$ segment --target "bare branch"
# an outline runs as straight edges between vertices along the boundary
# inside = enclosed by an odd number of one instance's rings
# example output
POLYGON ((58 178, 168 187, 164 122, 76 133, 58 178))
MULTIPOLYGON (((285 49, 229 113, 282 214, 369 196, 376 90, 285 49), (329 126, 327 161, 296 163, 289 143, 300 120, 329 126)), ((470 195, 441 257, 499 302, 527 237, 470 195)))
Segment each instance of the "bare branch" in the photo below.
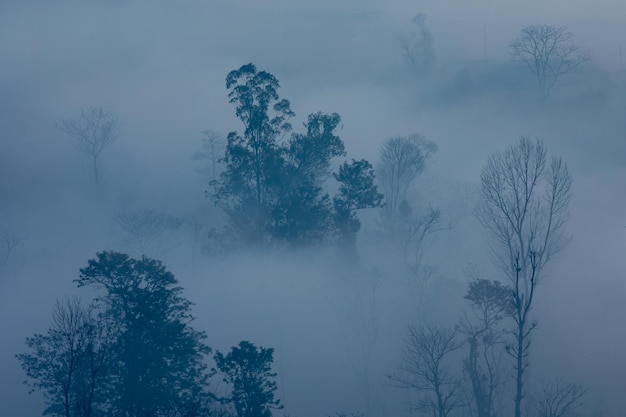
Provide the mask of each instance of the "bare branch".
POLYGON ((98 107, 89 107, 81 111, 81 115, 77 118, 73 119, 62 119, 57 122, 57 127, 70 136, 77 150, 83 154, 88 160, 90 167, 93 180, 96 186, 100 186, 102 174, 100 164, 102 158, 106 152, 113 144, 117 139, 121 123, 112 112, 98 107))
POLYGON ((161 255, 176 244, 173 239, 173 235, 184 223, 183 219, 167 214, 148 209, 135 211, 118 213, 113 216, 113 224, 124 240, 132 249, 140 255, 148 255, 150 256, 161 255))
POLYGON ((26 236, 19 236, 11 233, 6 229, 0 226, 0 269, 2 269, 7 263, 13 252, 24 240, 26 236))
POLYGON ((561 379, 557 379, 553 382, 542 382, 542 389, 538 397, 535 402, 535 407, 539 417, 566 417, 572 415, 572 412, 582 406, 582 399, 588 390, 581 385, 568 383, 566 385, 561 379))
POLYGON ((527 137, 523 137, 505 151, 492 154, 481 173, 481 200, 475 213, 487 232, 495 262, 510 282, 512 303, 510 315, 516 325, 512 333, 515 341, 506 347, 506 352, 515 359, 515 376, 516 384, 515 417, 521 417, 521 401, 524 396, 523 385, 523 374, 528 365, 527 360, 530 348, 530 336, 537 323, 529 321, 529 313, 532 307, 536 288, 540 282, 543 269, 565 246, 569 240, 565 227, 567 222, 572 180, 566 165, 560 158, 552 158, 550 166, 546 167, 546 148, 541 139, 533 141, 527 137))
POLYGON ((534 75, 537 81, 542 100, 546 99, 552 89, 561 77, 576 70, 580 65, 589 60, 589 56, 579 53, 579 47, 573 44, 573 34, 567 30, 566 26, 557 27, 548 25, 531 25, 523 28, 517 38, 513 39, 509 45, 509 53, 513 60, 527 66, 534 75))
POLYGON ((459 349, 462 345, 457 338, 457 330, 453 328, 440 328, 435 326, 415 327, 410 326, 408 332, 406 343, 406 350, 402 360, 394 373, 388 376, 392 384, 401 388, 417 390, 422 396, 422 400, 412 406, 419 409, 431 409, 436 416, 445 417, 461 405, 458 394, 460 387, 460 379, 449 371, 450 354, 459 349))
POLYGON ((422 13, 418 13, 412 20, 413 25, 415 25, 415 29, 409 33, 399 32, 395 37, 395 42, 402 51, 405 58, 414 72, 422 72, 432 65, 435 57, 432 34, 426 25, 426 15, 422 13))
POLYGON ((201 139, 202 143, 201 148, 194 153, 191 158, 194 160, 206 161, 207 164, 204 168, 197 170, 209 176, 210 181, 216 180, 219 173, 218 170, 221 158, 223 158, 225 149, 226 142, 224 136, 220 132, 213 130, 205 130, 201 132, 203 136, 201 139))

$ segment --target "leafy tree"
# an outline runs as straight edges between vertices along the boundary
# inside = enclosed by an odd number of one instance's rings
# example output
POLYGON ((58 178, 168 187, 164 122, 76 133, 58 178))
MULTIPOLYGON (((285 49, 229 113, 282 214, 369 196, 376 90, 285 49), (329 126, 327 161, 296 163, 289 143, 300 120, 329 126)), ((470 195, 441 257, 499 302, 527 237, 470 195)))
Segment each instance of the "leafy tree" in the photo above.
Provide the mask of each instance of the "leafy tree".
POLYGON ((334 197, 333 201, 335 212, 335 226, 337 230, 340 248, 341 247, 350 251, 355 251, 357 234, 361 224, 355 212, 360 209, 371 208, 380 206, 383 198, 382 194, 378 193, 376 185, 374 183, 375 174, 373 168, 369 162, 365 160, 353 160, 349 163, 345 161, 339 168, 338 172, 333 174, 334 178, 338 181, 340 185, 338 195, 334 197))
POLYGON ((276 240, 293 244, 304 244, 317 243, 325 240, 331 228, 332 205, 328 194, 323 192, 323 185, 330 175, 331 160, 336 157, 345 155, 344 145, 340 138, 334 133, 341 120, 337 113, 329 114, 318 112, 309 115, 308 120, 304 125, 307 134, 293 134, 284 150, 284 171, 279 174, 282 178, 280 196, 272 211, 272 221, 271 234, 276 240))
MULTIPOLYGON (((230 132, 222 161, 224 169, 217 180, 211 182, 214 200, 226 213, 231 231, 225 235, 235 235, 241 243, 256 245, 308 245, 326 241, 338 225, 355 233, 359 226, 358 222, 351 221, 350 216, 356 208, 354 195, 349 202, 343 195, 333 199, 324 191, 325 182, 330 176, 332 158, 345 155, 344 144, 335 132, 341 121, 339 114, 314 113, 309 115, 305 125, 306 133, 294 133, 285 141, 280 140, 293 129, 288 120, 294 115, 287 100, 278 98, 279 83, 274 76, 264 71, 258 71, 252 63, 229 73, 226 79, 230 102, 234 104, 237 117, 244 123, 244 133, 230 132)), ((345 187, 368 187, 375 192, 371 167, 363 161, 351 167, 360 172, 350 177, 345 173, 340 174, 345 187)), ((364 199, 358 206, 368 206, 364 199)), ((361 188, 361 194, 369 191, 361 188)))
POLYGON ((477 216, 487 232, 496 264, 510 283, 512 302, 510 316, 514 321, 513 340, 506 350, 515 362, 515 376, 516 386, 514 417, 520 417, 524 395, 524 373, 527 367, 530 348, 530 337, 537 324, 530 319, 536 289, 544 269, 566 245, 570 241, 565 228, 568 219, 572 180, 566 162, 555 156, 547 163, 547 152, 543 141, 523 137, 515 144, 510 146, 504 151, 491 155, 481 173, 481 199, 476 211, 477 216))
POLYGON ((225 155, 222 161, 225 167, 218 181, 214 181, 216 203, 225 210, 235 231, 239 233, 244 241, 251 242, 262 240, 265 235, 265 227, 273 202, 277 201, 279 188, 277 182, 281 180, 280 174, 284 161, 281 150, 277 141, 280 135, 289 132, 291 127, 287 120, 294 115, 287 100, 280 100, 278 94, 279 82, 274 76, 264 71, 258 71, 253 64, 248 64, 229 73, 226 79, 226 86, 229 90, 229 101, 235 105, 236 115, 243 122, 245 130, 242 135, 235 131, 228 133, 225 155), (270 108, 273 114, 269 114, 270 108))
POLYGON ((103 398, 98 396, 96 389, 106 381, 106 362, 110 347, 107 337, 109 327, 104 319, 95 319, 91 311, 83 306, 78 298, 70 298, 57 302, 52 312, 52 325, 45 334, 36 334, 26 339, 27 348, 32 352, 16 355, 28 378, 25 382, 31 389, 31 393, 35 391, 43 391, 46 402, 44 414, 71 417, 76 416, 87 417, 97 414, 105 402, 103 398))
POLYGON ((232 393, 230 397, 222 400, 233 404, 238 417, 271 417, 273 409, 283 409, 279 399, 273 398, 277 387, 276 383, 273 379, 277 376, 271 370, 273 359, 273 348, 256 347, 253 343, 246 341, 241 341, 238 347, 232 347, 231 351, 225 355, 217 351, 214 357, 217 367, 214 372, 219 372, 223 378, 223 381, 232 387, 232 393))
POLYGON ((210 350, 204 343, 205 334, 192 328, 190 323, 193 319, 190 313, 191 303, 182 296, 182 291, 173 275, 165 269, 161 262, 144 257, 138 260, 117 252, 101 252, 82 269, 77 283, 79 287, 90 285, 105 290, 105 294, 97 298, 98 306, 112 317, 114 331, 110 338, 113 344, 112 355, 112 372, 114 379, 106 394, 111 403, 112 415, 137 417, 142 416, 155 416, 176 411, 179 415, 192 416, 200 412, 205 394, 203 390, 206 380, 204 357, 210 350))
POLYGON ((464 370, 469 379, 477 417, 495 417, 495 401, 502 388, 503 383, 500 356, 497 347, 502 345, 504 341, 504 331, 500 326, 502 320, 512 312, 512 290, 499 282, 476 278, 469 284, 465 299, 470 302, 471 313, 463 322, 461 328, 467 337, 468 345, 468 355, 464 362, 464 370))
POLYGON ((412 134, 408 136, 398 136, 387 139, 380 148, 380 155, 376 170, 378 183, 385 196, 384 203, 381 208, 381 218, 383 227, 394 236, 398 228, 402 228, 400 222, 402 218, 403 205, 408 205, 407 198, 409 188, 418 175, 423 172, 427 158, 437 151, 437 145, 418 134, 412 134))

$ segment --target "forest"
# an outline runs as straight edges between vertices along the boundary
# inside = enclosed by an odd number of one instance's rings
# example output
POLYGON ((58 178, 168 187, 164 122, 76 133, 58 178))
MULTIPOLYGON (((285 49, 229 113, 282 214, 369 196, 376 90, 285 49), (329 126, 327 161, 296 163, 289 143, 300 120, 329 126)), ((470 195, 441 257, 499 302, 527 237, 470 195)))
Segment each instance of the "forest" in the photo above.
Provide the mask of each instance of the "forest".
POLYGON ((64 2, 35 9, 16 1, 0 6, 0 52, 7 60, 0 83, 0 326, 3 335, 0 415, 82 417, 387 417, 593 417, 626 415, 623 398, 626 334, 622 329, 626 230, 626 77, 621 44, 626 7, 607 1, 593 15, 557 2, 537 14, 534 0, 513 13, 489 4, 382 2, 248 2, 192 2, 184 6, 136 1, 64 2))

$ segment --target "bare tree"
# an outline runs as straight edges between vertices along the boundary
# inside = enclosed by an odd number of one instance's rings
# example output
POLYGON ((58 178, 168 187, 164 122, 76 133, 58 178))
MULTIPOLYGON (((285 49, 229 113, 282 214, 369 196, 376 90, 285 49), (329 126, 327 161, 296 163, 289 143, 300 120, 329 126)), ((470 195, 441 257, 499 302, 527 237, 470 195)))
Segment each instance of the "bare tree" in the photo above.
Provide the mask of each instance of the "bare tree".
POLYGON ((432 65, 435 55, 434 51, 432 34, 426 25, 426 15, 422 13, 418 13, 412 20, 416 28, 408 34, 403 32, 398 33, 395 38, 397 44, 403 53, 412 70, 416 72, 422 72, 432 65))
POLYGON ((121 123, 111 111, 105 110, 99 107, 90 107, 82 110, 79 117, 72 119, 61 119, 57 124, 58 128, 70 136, 77 150, 83 154, 89 161, 92 178, 96 186, 100 187, 102 178, 101 165, 101 160, 104 155, 117 139, 121 123))
POLYGON ((0 225, 0 272, 8 262, 12 252, 22 243, 25 238, 24 236, 20 236, 13 234, 6 229, 0 225))
POLYGON ((183 219, 168 214, 155 211, 150 209, 118 213, 113 216, 113 225, 120 233, 126 244, 132 250, 139 255, 160 256, 177 245, 174 239, 174 234, 184 223, 183 219))
POLYGON ((530 336, 537 324, 530 321, 529 314, 533 304, 535 292, 545 266, 562 250, 569 241, 565 228, 568 217, 572 181, 566 164, 561 158, 553 157, 547 165, 546 149, 542 139, 533 141, 527 137, 523 137, 503 152, 492 153, 481 173, 481 200, 476 209, 476 215, 487 232, 495 262, 509 282, 512 290, 512 303, 511 316, 514 322, 514 341, 505 349, 515 361, 516 394, 515 399, 515 417, 521 417, 521 404, 524 397, 523 376, 528 364, 530 336))
POLYGON ((206 161, 207 165, 198 171, 209 176, 210 181, 216 180, 219 173, 218 170, 220 163, 220 159, 224 156, 225 146, 225 141, 224 137, 220 132, 213 130, 205 130, 201 132, 203 136, 201 139, 202 143, 201 148, 192 155, 192 160, 206 161))
POLYGON ((410 186, 417 176, 423 172, 427 158, 437 151, 437 145, 433 142, 424 138, 424 136, 415 133, 410 135, 393 137, 386 140, 381 147, 379 161, 377 168, 377 179, 384 196, 384 204, 381 209, 381 219, 384 227, 393 234, 398 226, 399 217, 402 209, 401 205, 406 204, 407 194, 410 186))
POLYGON ((524 27, 516 38, 509 44, 509 53, 515 61, 526 65, 536 78, 542 100, 546 99, 551 90, 562 76, 572 72, 589 59, 586 55, 579 53, 579 47, 572 42, 574 35, 564 26, 557 27, 543 24, 545 25, 532 25, 524 27))
POLYGON ((94 414, 94 406, 97 401, 96 392, 101 383, 108 351, 108 337, 104 321, 94 319, 90 311, 82 306, 80 300, 75 297, 57 301, 52 314, 52 324, 46 334, 37 334, 26 339, 26 343, 31 353, 16 355, 29 380, 24 382, 32 388, 31 393, 40 390, 44 392, 48 407, 44 413, 72 417, 76 416, 89 417, 94 414))
POLYGON ((452 353, 459 349, 462 345, 457 338, 457 330, 453 328, 442 328, 433 326, 425 327, 409 327, 405 354, 395 372, 388 376, 392 383, 400 388, 417 390, 423 397, 417 404, 413 404, 414 408, 435 417, 446 417, 454 410, 462 406, 460 398, 461 379, 449 370, 450 357, 452 353))
POLYGON ((556 379, 553 383, 542 381, 542 388, 535 402, 535 407, 538 417, 567 417, 572 415, 575 410, 582 406, 582 399, 588 390, 580 385, 570 383, 566 384, 560 379, 556 379))

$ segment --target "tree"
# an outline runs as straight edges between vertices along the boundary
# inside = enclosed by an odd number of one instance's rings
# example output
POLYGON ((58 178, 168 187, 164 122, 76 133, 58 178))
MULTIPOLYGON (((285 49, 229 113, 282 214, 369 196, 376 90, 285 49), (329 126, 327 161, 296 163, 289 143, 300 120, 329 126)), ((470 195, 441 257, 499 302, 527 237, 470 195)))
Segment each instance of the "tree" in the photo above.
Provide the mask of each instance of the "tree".
POLYGON ((379 162, 376 170, 378 183, 384 195, 384 203, 381 208, 381 219, 384 226, 392 235, 396 234, 398 228, 402 227, 399 223, 401 215, 401 204, 408 204, 407 199, 408 190, 413 181, 423 172, 427 158, 437 151, 437 145, 418 134, 412 134, 408 136, 398 136, 387 139, 380 148, 379 162))
POLYGON ((294 133, 285 141, 279 140, 293 129, 288 121, 294 115, 287 100, 280 99, 277 92, 279 85, 275 77, 267 72, 257 70, 253 64, 248 64, 228 74, 226 85, 229 90, 229 98, 245 128, 243 135, 233 132, 229 134, 223 160, 224 169, 217 180, 211 182, 214 202, 223 209, 228 217, 230 230, 220 235, 235 238, 246 245, 269 246, 277 245, 300 246, 324 242, 332 235, 338 225, 336 213, 338 209, 347 220, 339 223, 358 230, 359 222, 349 221, 358 203, 361 207, 367 204, 355 200, 358 191, 364 196, 371 190, 364 188, 357 190, 359 186, 374 189, 371 167, 363 162, 348 164, 356 172, 348 178, 347 171, 332 176, 353 190, 353 196, 342 195, 332 200, 324 190, 324 184, 331 174, 331 159, 345 155, 344 144, 335 132, 341 121, 340 115, 320 112, 310 114, 305 125, 306 133, 294 133))
POLYGON ((294 245, 304 245, 326 241, 332 227, 332 207, 329 195, 323 191, 323 186, 330 175, 330 166, 333 158, 345 155, 343 140, 334 134, 342 118, 336 113, 329 114, 319 112, 310 114, 304 126, 307 134, 293 134, 284 149, 283 173, 277 173, 281 178, 279 197, 275 203, 271 214, 272 222, 270 232, 274 239, 294 245))
POLYGON ((90 285, 105 291, 97 300, 99 308, 113 318, 114 333, 110 337, 111 342, 113 383, 105 393, 110 402, 111 415, 132 417, 157 416, 173 413, 182 416, 195 416, 201 412, 207 394, 203 391, 206 383, 206 366, 204 360, 210 349, 204 344, 205 334, 194 329, 190 324, 193 319, 190 312, 191 302, 184 298, 175 278, 159 261, 143 257, 139 260, 117 252, 100 252, 95 259, 89 260, 88 266, 80 270, 80 277, 76 281, 79 287, 90 285))
POLYGON ((207 166, 198 170, 210 178, 210 181, 215 181, 218 176, 218 168, 224 149, 224 138, 220 132, 213 130, 205 130, 201 132, 203 135, 201 148, 193 154, 191 158, 194 160, 207 161, 207 166))
POLYGON ((81 111, 81 115, 77 118, 73 119, 62 119, 57 123, 58 128, 70 136, 77 150, 83 154, 88 159, 91 169, 92 178, 96 187, 100 187, 102 178, 101 165, 102 158, 118 137, 119 130, 121 126, 120 122, 112 112, 98 107, 89 107, 81 111))
POLYGON ((416 29, 408 34, 401 32, 396 35, 396 42, 402 51, 412 70, 416 72, 423 72, 431 66, 435 57, 432 34, 426 25, 426 15, 420 12, 412 19, 412 23, 415 25, 416 29))
POLYGON ((523 28, 518 36, 512 40, 509 46, 509 53, 515 61, 526 65, 536 79, 542 100, 545 100, 559 79, 575 70, 583 63, 589 59, 586 55, 579 53, 579 47, 572 42, 574 35, 564 26, 557 27, 543 24, 544 25, 530 25, 523 28))
POLYGON ((465 318, 461 326, 462 331, 467 337, 469 350, 468 355, 464 362, 464 370, 470 381, 472 394, 476 411, 478 417, 495 417, 495 401, 503 385, 499 351, 495 348, 503 344, 504 332, 500 325, 501 321, 511 312, 511 289, 503 285, 499 282, 478 278, 476 270, 469 272, 476 277, 470 282, 465 298, 470 302, 471 310, 471 316, 465 318))
POLYGON ((21 236, 13 234, 8 230, 0 225, 0 273, 6 265, 15 249, 25 240, 25 236, 21 236))
POLYGON ((33 353, 18 354, 17 357, 28 378, 24 383, 31 387, 31 392, 42 390, 47 404, 44 414, 72 417, 76 416, 89 417, 104 403, 104 399, 97 396, 96 388, 101 386, 106 377, 106 361, 109 350, 109 345, 107 337, 108 327, 105 319, 95 320, 90 310, 82 306, 79 298, 69 298, 57 302, 52 312, 52 324, 46 334, 37 334, 26 339, 26 345, 33 353))
POLYGON ((256 347, 253 343, 246 341, 241 341, 238 347, 232 347, 230 352, 226 356, 217 351, 214 357, 216 367, 212 372, 221 374, 223 381, 232 387, 231 396, 221 400, 233 404, 238 417, 272 417, 271 409, 283 409, 280 400, 273 398, 277 387, 276 383, 273 379, 277 376, 271 370, 273 359, 273 348, 256 347))
POLYGON ((291 131, 291 125, 287 120, 295 114, 291 111, 289 101, 284 99, 280 100, 277 91, 279 87, 278 80, 272 75, 264 71, 258 71, 253 64, 248 64, 229 73, 226 79, 226 86, 229 90, 229 101, 235 105, 236 115, 243 122, 245 130, 242 136, 235 131, 228 134, 226 152, 223 161, 226 168, 217 187, 216 197, 232 218, 244 213, 250 217, 247 222, 254 235, 262 236, 263 217, 267 215, 269 203, 276 198, 272 185, 276 179, 275 170, 280 168, 281 160, 277 142, 279 135, 291 131), (272 118, 269 113, 270 107, 274 113, 272 118), (233 217, 233 209, 238 212, 233 217))
POLYGON ((542 381, 542 389, 538 397, 535 402, 535 407, 538 417, 564 417, 571 416, 574 411, 582 405, 582 399, 588 390, 582 386, 577 384, 565 383, 560 379, 556 379, 553 383, 542 381))
POLYGON ((536 288, 541 279, 545 266, 565 247, 569 240, 565 228, 567 222, 572 180, 565 162, 560 158, 552 156, 548 166, 545 146, 542 140, 533 140, 522 136, 516 144, 510 146, 503 152, 498 152, 491 155, 481 172, 481 195, 476 214, 486 231, 496 264, 509 282, 512 293, 511 316, 514 322, 513 341, 506 350, 515 361, 516 394, 515 399, 515 417, 521 417, 521 404, 525 394, 523 383, 524 373, 527 367, 530 344, 530 336, 536 325, 529 316, 533 303, 536 288))
POLYGON ((356 238, 361 224, 356 214, 357 210, 381 206, 383 195, 379 193, 374 182, 375 174, 373 168, 367 160, 353 160, 349 163, 345 161, 339 168, 338 172, 333 174, 334 178, 340 183, 339 192, 333 199, 335 214, 335 225, 337 232, 339 246, 351 253, 356 253, 356 238))
POLYGON ((275 174, 282 169, 283 160, 277 140, 281 134, 285 134, 291 130, 291 125, 287 120, 295 114, 291 111, 289 101, 280 99, 277 91, 279 87, 278 80, 272 75, 264 71, 258 71, 253 64, 247 64, 229 73, 226 79, 226 86, 229 90, 229 101, 235 105, 236 115, 243 123, 245 129, 242 136, 235 131, 228 133, 225 155, 221 161, 225 168, 217 181, 212 182, 214 189, 213 199, 227 213, 231 226, 245 243, 261 243, 267 235, 266 229, 272 205, 278 198, 277 192, 279 188, 275 182, 281 179, 275 174))
POLYGON ((413 389, 423 394, 422 400, 414 405, 415 408, 427 412, 434 417, 446 417, 455 409, 461 406, 459 395, 461 384, 460 378, 451 373, 449 369, 450 355, 461 347, 461 343, 457 339, 457 330, 432 326, 426 327, 410 327, 406 344, 406 351, 402 360, 395 373, 388 376, 390 380, 399 387, 407 389, 413 389))
POLYGON ((150 256, 161 255, 175 245, 174 238, 174 233, 183 226, 184 220, 175 216, 149 209, 118 213, 113 216, 113 224, 127 246, 138 255, 148 255, 150 256))

